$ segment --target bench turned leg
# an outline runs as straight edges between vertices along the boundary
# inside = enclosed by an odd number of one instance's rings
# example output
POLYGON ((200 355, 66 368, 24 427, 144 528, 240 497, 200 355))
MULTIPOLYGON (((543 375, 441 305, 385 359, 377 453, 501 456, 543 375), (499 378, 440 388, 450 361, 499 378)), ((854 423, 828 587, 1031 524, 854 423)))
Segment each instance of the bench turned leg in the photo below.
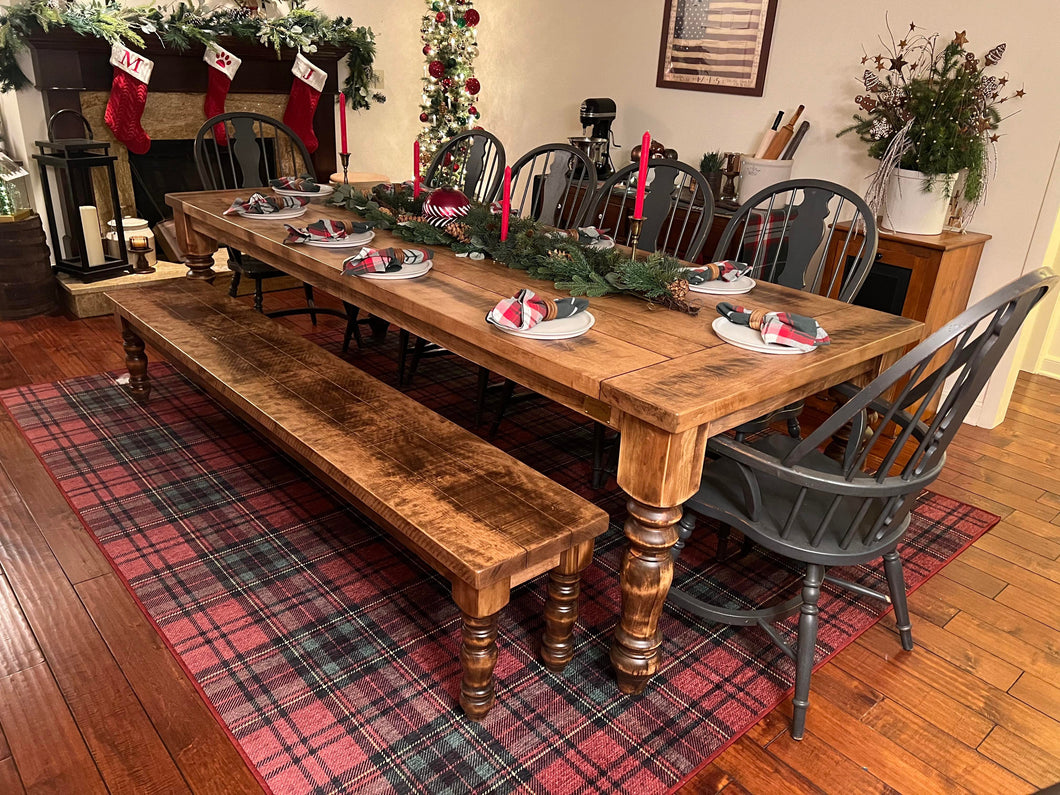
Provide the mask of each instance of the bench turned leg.
POLYGON ((510 596, 510 581, 505 580, 482 589, 475 589, 459 580, 453 584, 453 597, 462 614, 462 640, 460 654, 462 677, 460 692, 460 704, 468 718, 475 720, 483 720, 495 701, 495 691, 493 674, 497 659, 496 641, 499 610, 507 604, 510 596))
POLYGON ((145 343, 123 318, 121 325, 126 364, 129 372, 129 381, 125 388, 138 403, 146 403, 148 399, 151 389, 150 379, 147 373, 147 358, 145 352, 145 343))
POLYGON ((545 626, 541 644, 541 656, 546 667, 555 672, 561 672, 573 657, 573 630, 578 614, 578 600, 580 589, 581 572, 591 563, 594 543, 591 539, 561 553, 560 564, 549 572, 548 595, 544 610, 545 626))

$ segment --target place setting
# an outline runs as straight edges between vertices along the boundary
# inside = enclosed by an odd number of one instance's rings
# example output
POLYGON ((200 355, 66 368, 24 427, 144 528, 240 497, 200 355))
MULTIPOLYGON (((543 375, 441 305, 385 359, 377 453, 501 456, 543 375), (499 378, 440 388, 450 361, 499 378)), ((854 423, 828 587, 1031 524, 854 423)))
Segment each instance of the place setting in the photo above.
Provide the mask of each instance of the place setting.
POLYGON ((710 295, 734 295, 747 293, 756 286, 756 281, 747 275, 752 268, 746 263, 724 260, 707 264, 701 267, 691 268, 688 279, 690 291, 710 295))
POLYGON ((245 218, 259 220, 286 220, 300 217, 306 213, 309 202, 307 198, 296 196, 268 196, 258 193, 253 193, 249 199, 237 198, 228 209, 224 211, 223 215, 237 215, 245 218))
POLYGON ((333 185, 319 183, 308 174, 304 174, 297 177, 281 177, 269 180, 269 185, 275 194, 280 196, 310 198, 317 198, 330 196, 334 191, 333 185))
POLYGON ((830 337, 814 318, 790 313, 756 309, 720 302, 717 307, 720 316, 711 323, 711 328, 722 340, 737 347, 754 352, 778 355, 794 355, 808 353, 819 347, 830 344, 830 337))
POLYGON ((588 311, 589 299, 578 297, 555 299, 542 298, 528 288, 523 288, 515 296, 501 300, 486 316, 486 322, 507 334, 530 339, 559 340, 574 338, 584 334, 595 325, 595 317, 588 311))
POLYGON ((434 252, 429 249, 374 249, 365 247, 355 255, 344 260, 342 267, 342 274, 372 280, 401 280, 414 279, 425 275, 432 269, 434 252))
POLYGON ((360 222, 346 222, 322 218, 304 227, 297 227, 286 223, 287 238, 283 241, 284 245, 303 245, 331 249, 342 249, 364 246, 376 237, 371 224, 360 222))

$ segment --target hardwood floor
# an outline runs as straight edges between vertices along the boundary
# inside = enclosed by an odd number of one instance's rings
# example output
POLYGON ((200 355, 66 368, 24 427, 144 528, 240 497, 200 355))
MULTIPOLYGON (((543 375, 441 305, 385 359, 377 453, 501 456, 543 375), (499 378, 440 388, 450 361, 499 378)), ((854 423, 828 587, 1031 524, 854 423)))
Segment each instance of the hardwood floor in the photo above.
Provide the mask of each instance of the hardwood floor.
MULTIPOLYGON (((820 793, 1031 792, 1060 782, 1060 464, 1060 381, 1021 373, 1006 422, 994 431, 964 426, 934 490, 998 513, 1003 521, 910 597, 917 650, 904 653, 886 618, 815 674, 806 738, 798 744, 787 735, 791 701, 781 705, 682 788, 684 793, 820 793)), ((207 793, 260 793, 260 785, 146 619, 142 615, 5 413, 0 418, 0 793, 184 792, 207 793)), ((75 320, 51 315, 19 322, 0 321, 0 388, 123 368, 120 344, 112 319, 75 320)))

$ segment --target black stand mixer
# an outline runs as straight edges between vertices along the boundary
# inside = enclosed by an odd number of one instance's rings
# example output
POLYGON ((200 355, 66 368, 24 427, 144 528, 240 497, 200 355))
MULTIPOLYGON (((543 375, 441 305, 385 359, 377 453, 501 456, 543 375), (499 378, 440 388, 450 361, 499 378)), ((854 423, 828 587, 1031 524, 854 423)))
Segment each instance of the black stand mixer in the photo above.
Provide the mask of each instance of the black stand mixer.
POLYGON ((584 132, 591 127, 589 135, 568 138, 570 144, 583 151, 595 165, 598 178, 604 179, 614 173, 614 168, 610 154, 610 148, 614 143, 611 127, 616 115, 616 104, 611 98, 590 98, 583 101, 580 108, 580 121, 584 132))

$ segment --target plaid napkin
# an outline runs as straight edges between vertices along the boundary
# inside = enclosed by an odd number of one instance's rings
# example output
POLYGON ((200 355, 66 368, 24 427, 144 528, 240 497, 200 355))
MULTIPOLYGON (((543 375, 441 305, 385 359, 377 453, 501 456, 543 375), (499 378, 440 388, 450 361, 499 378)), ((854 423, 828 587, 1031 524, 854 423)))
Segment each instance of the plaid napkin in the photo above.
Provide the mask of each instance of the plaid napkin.
POLYGON ((690 284, 697 285, 720 279, 727 282, 732 282, 738 279, 747 268, 747 263, 724 260, 706 264, 702 267, 690 269, 688 280, 690 284))
POLYGON ((512 298, 503 299, 490 312, 486 317, 487 322, 502 328, 528 330, 541 322, 568 317, 586 310, 589 303, 587 298, 575 297, 551 300, 540 297, 529 289, 523 288, 512 298))
POLYGON ((812 318, 783 312, 769 312, 759 309, 753 309, 722 302, 717 305, 718 312, 734 324, 747 326, 760 332, 764 342, 792 347, 804 352, 812 350, 816 347, 830 344, 829 334, 812 318))
POLYGON ((270 187, 286 190, 315 193, 320 191, 320 186, 309 174, 304 174, 297 177, 282 177, 270 180, 269 183, 270 187))
POLYGON ((224 211, 223 215, 240 214, 247 214, 264 215, 305 206, 309 203, 309 199, 302 197, 280 196, 266 196, 256 193, 246 200, 237 198, 230 207, 224 211))
POLYGON ((372 224, 359 222, 350 222, 348 226, 344 222, 327 219, 320 219, 303 228, 296 227, 289 224, 284 224, 289 236, 283 242, 287 245, 299 244, 311 241, 341 240, 346 238, 349 234, 364 234, 372 228, 372 224))
POLYGON ((397 250, 390 248, 379 250, 365 247, 357 254, 343 261, 343 274, 354 275, 359 275, 367 273, 393 273, 401 270, 403 266, 425 263, 433 258, 433 251, 429 249, 401 249, 397 250))

